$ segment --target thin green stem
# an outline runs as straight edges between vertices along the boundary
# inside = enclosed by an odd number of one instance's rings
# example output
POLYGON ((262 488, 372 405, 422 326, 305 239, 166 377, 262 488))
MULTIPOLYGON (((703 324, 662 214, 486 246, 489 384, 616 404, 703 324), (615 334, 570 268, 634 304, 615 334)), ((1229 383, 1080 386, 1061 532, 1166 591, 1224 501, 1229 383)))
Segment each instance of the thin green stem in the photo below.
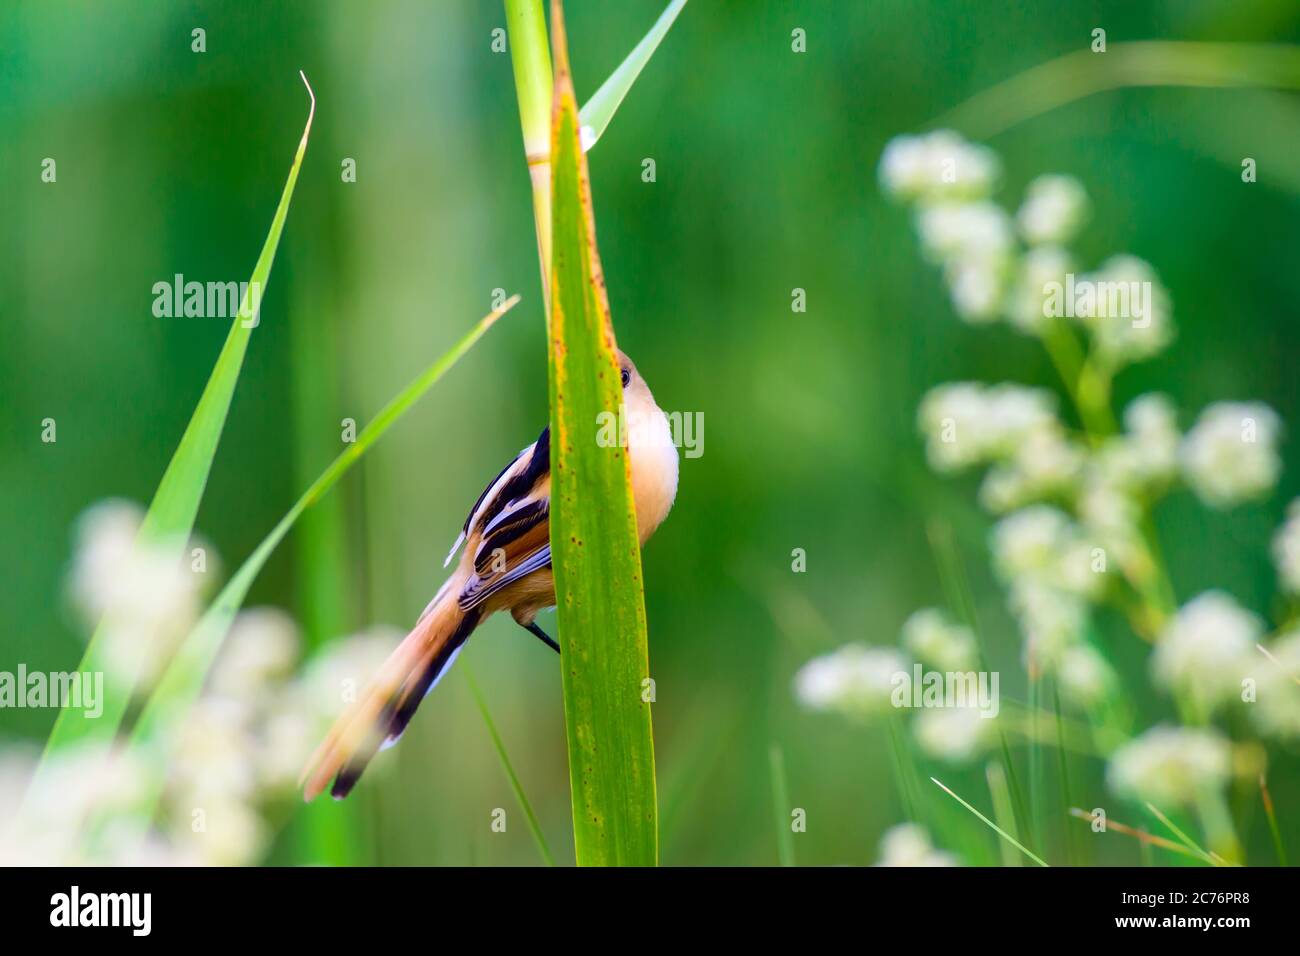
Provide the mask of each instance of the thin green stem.
POLYGON ((549 279, 552 256, 551 231, 551 168, 549 159, 553 89, 553 76, 546 22, 541 0, 505 0, 508 44, 510 48, 526 156, 532 186, 535 225, 537 234, 544 300, 549 314, 549 279))
POLYGON ((528 823, 531 834, 546 865, 552 867, 556 865, 537 817, 522 785, 514 769, 503 741, 492 718, 486 701, 474 676, 468 661, 463 665, 467 683, 490 736, 506 776, 528 823))
POLYGON ((931 778, 933 782, 998 834, 1039 865, 1043 867, 1048 867, 1047 863, 1006 832, 996 825, 983 814, 945 785, 932 776, 931 778))
POLYGON ((1180 841, 1197 856, 1211 865, 1219 865, 1219 861, 1210 853, 1201 847, 1170 819, 1150 802, 1146 802, 1145 806, 1180 841))
POLYGON ((890 747, 894 765, 898 792, 905 817, 912 822, 918 822, 917 806, 912 794, 911 784, 912 780, 912 769, 909 761, 904 759, 906 742, 901 723, 901 719, 897 713, 890 713, 886 720, 890 737, 890 747))
MULTIPOLYGON (((994 810, 994 814, 1000 826, 1014 837, 1018 835, 1015 817, 1005 774, 1000 764, 991 761, 986 767, 986 775, 994 810)), ((1021 865, 1020 857, 1015 853, 1013 847, 1004 841, 999 843, 1003 865, 1011 867, 1021 865)))
POLYGON ((1288 866, 1287 858, 1274 806, 1265 777, 1261 772, 1259 779, 1259 788, 1267 819, 1269 824, 1276 855, 1280 865, 1284 867, 1288 866))
POLYGON ((791 821, 789 815, 791 811, 787 779, 783 752, 779 745, 774 742, 769 749, 770 772, 779 861, 782 867, 795 867, 795 854, 791 821))

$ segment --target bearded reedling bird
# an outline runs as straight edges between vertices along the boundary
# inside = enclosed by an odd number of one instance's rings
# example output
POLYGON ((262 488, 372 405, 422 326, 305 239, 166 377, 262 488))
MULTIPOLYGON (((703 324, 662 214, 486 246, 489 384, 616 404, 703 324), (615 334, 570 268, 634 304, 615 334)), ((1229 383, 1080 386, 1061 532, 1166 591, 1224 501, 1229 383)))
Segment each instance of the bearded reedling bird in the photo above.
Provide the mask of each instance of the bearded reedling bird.
MULTIPOLYGON (((331 795, 338 800, 347 796, 377 751, 397 742, 421 702, 450 666, 475 628, 496 611, 509 610, 514 620, 559 653, 559 645, 534 622, 538 612, 556 602, 549 542, 550 444, 548 427, 499 474, 479 496, 444 564, 449 564, 462 544, 466 545, 456 568, 427 607, 413 629, 389 657, 369 686, 339 719, 309 761, 299 782, 309 802, 332 782, 331 795)), ((678 458, 668 421, 632 362, 620 350, 619 355, 629 462, 640 544, 644 544, 671 510, 677 489, 678 458)))

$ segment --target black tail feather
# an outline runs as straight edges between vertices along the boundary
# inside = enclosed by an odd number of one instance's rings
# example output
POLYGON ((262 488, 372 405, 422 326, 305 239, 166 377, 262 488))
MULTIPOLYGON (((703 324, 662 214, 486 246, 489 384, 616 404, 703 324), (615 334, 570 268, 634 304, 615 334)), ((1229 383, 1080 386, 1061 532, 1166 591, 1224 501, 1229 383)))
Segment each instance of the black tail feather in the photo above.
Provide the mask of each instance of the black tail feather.
POLYGON ((480 622, 480 611, 476 609, 469 611, 429 664, 414 681, 407 681, 393 698, 405 701, 395 709, 391 703, 384 708, 377 723, 386 731, 371 744, 359 751, 340 769, 331 787, 331 796, 338 800, 344 799, 353 789, 372 759, 386 742, 396 742, 408 725, 422 701, 457 652, 480 622))

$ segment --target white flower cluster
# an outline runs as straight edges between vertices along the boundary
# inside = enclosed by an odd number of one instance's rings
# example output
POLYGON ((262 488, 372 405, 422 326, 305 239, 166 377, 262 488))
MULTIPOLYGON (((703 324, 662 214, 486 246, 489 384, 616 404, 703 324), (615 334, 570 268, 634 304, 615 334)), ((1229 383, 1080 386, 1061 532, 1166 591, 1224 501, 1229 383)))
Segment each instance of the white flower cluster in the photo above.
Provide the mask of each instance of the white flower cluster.
POLYGON ((951 707, 921 709, 915 714, 913 722, 913 735, 922 752, 932 758, 954 764, 968 763, 989 749, 997 740, 997 721, 973 706, 955 706, 951 707))
POLYGON ((1194 804, 1202 794, 1220 789, 1226 784, 1231 772, 1231 749, 1228 740, 1216 730, 1205 728, 1157 726, 1126 744, 1112 756, 1107 769, 1107 781, 1114 792, 1140 800, 1149 801, 1161 809, 1194 804))
POLYGON ((88 635, 101 625, 101 642, 114 673, 133 677, 144 686, 156 678, 176 646, 195 623, 210 585, 218 576, 217 559, 212 549, 195 540, 187 548, 184 542, 151 539, 141 534, 144 512, 132 502, 109 500, 93 506, 79 519, 75 555, 70 577, 70 589, 75 605, 83 617, 88 635))
POLYGON ((1036 246, 1065 243, 1074 238, 1086 217, 1088 209, 1088 198, 1081 184, 1070 176, 1048 174, 1037 178, 1028 185, 1024 201, 1016 216, 1021 234, 1027 243, 1036 246))
MULTIPOLYGON (((978 650, 973 633, 936 608, 925 608, 908 617, 901 630, 901 642, 907 655, 892 648, 850 644, 809 661, 795 674, 795 697, 810 710, 833 712, 859 720, 891 712, 900 675, 913 680, 912 658, 939 674, 965 674, 977 671, 978 650)), ((914 712, 909 705, 898 712, 910 716, 914 740, 923 752, 933 758, 958 763, 971 761, 996 740, 997 720, 974 705, 926 707, 914 712)))
POLYGON ((1132 255, 1120 255, 1108 259, 1097 271, 1084 276, 1075 284, 1086 293, 1075 305, 1076 317, 1090 333, 1098 357, 1113 368, 1148 359, 1160 353, 1174 338, 1174 329, 1168 295, 1151 265, 1132 255))
POLYGON ((934 608, 925 608, 914 613, 904 624, 902 630, 903 647, 918 660, 941 671, 964 672, 975 668, 977 661, 977 651, 975 637, 968 628, 951 622, 943 612, 934 608))
POLYGON ((1293 595, 1300 594, 1300 499, 1292 501, 1288 507, 1286 520, 1273 537, 1273 555, 1281 587, 1286 592, 1293 595))
POLYGON ((1215 507, 1226 507, 1262 497, 1273 489, 1281 469, 1281 461, 1276 449, 1281 424, 1277 415, 1267 406, 1260 403, 1240 403, 1226 402, 1212 405, 1205 410, 1183 441, 1179 454, 1183 474, 1190 486, 1205 503, 1215 507))
POLYGON ((298 774, 324 730, 348 702, 355 699, 401 638, 400 633, 386 628, 333 642, 298 674, 301 643, 294 620, 280 610, 259 607, 239 614, 212 669, 206 690, 179 729, 174 747, 176 756, 169 771, 167 808, 172 824, 172 842, 206 862, 219 865, 240 865, 258 861, 265 851, 270 834, 263 817, 270 806, 293 795, 298 774), (196 833, 191 825, 194 812, 202 811, 207 826, 196 833))
POLYGON ((1026 334, 1043 335, 1053 319, 1070 318, 1089 334, 1097 360, 1112 369, 1159 354, 1174 337, 1168 297, 1149 264, 1131 255, 1114 256, 1094 272, 1076 276, 1074 262, 1067 248, 1087 219, 1089 204, 1084 187, 1073 177, 1051 174, 1032 180, 1014 218, 989 198, 1000 167, 995 155, 947 130, 922 136, 901 136, 888 143, 880 162, 880 179, 888 195, 914 206, 919 236, 927 256, 941 267, 956 313, 965 321, 982 325, 1003 318, 1026 334))
POLYGON ((829 654, 814 658, 805 664, 795 676, 795 693, 798 700, 809 709, 836 712, 849 717, 860 717, 890 711, 894 676, 909 669, 910 664, 896 649, 849 644, 829 654))
POLYGON ((905 200, 929 202, 982 197, 991 191, 1000 173, 1000 163, 993 150, 968 142, 954 132, 943 130, 924 135, 897 137, 888 144, 882 156, 879 172, 882 185, 889 194, 905 200))
MULTIPOLYGON (((29 794, 21 832, 0 835, 1 860, 22 865, 247 865, 261 860, 273 834, 268 818, 276 805, 292 798, 298 773, 328 724, 371 678, 401 636, 386 629, 333 642, 299 674, 300 641, 294 621, 282 611, 258 608, 239 613, 215 661, 203 693, 181 722, 169 728, 164 744, 168 753, 159 816, 163 827, 154 829, 145 813, 157 767, 144 764, 134 751, 93 744, 54 754, 37 792, 29 794)), ((0 808, 16 808, 35 768, 35 755, 6 747, 0 750, 0 808)))
MULTIPOLYGON (((1096 704, 1114 689, 1113 671, 1082 639, 1092 605, 1108 597, 1107 572, 1119 571, 1135 589, 1150 591, 1158 570, 1143 531, 1148 509, 1181 478, 1205 503, 1222 508, 1262 496, 1275 485, 1280 469, 1277 416, 1263 404, 1223 403, 1209 406, 1185 437, 1180 433, 1175 405, 1163 394, 1141 395, 1124 409, 1124 432, 1079 438, 1058 419, 1054 397, 1044 390, 1007 383, 992 386, 962 381, 934 387, 922 401, 917 415, 929 462, 939 472, 986 465, 978 500, 987 511, 1005 516, 992 538, 996 562, 1026 642, 1026 662, 1033 673, 1051 672, 1076 702, 1096 704), (1079 668, 1077 681, 1064 667, 1079 668)), ((886 153, 881 176, 892 195, 916 204, 919 235, 927 256, 942 264, 955 296, 963 298, 955 279, 971 263, 982 264, 984 280, 962 279, 987 294, 978 311, 958 307, 965 319, 989 319, 1000 313, 1023 332, 1045 333, 1052 296, 1065 296, 1068 316, 1088 335, 1090 371, 1105 383, 1125 364, 1157 355, 1174 337, 1168 296, 1148 264, 1129 255, 1111 257, 1097 270, 1076 279, 1066 246, 1087 216, 1087 198, 1081 186, 1069 177, 1045 176, 1032 182, 1014 223, 986 194, 992 178, 973 180, 963 190, 921 189, 937 168, 922 140, 907 138, 886 153)), ((1300 593, 1300 517, 1289 535, 1279 533, 1275 549, 1284 580, 1300 593)), ((961 151, 952 134, 930 134, 944 151, 961 151)), ((1174 678, 1178 693, 1191 692, 1174 678)))
MULTIPOLYGON (((940 267, 958 316, 971 324, 1001 321, 1041 339, 1067 381, 1087 434, 1080 434, 1060 421, 1052 394, 1021 385, 960 382, 936 386, 922 400, 917 417, 931 467, 942 473, 983 466, 980 505, 1001 518, 990 535, 994 564, 1025 639, 1025 662, 1033 679, 1050 674, 1065 700, 1091 713, 1109 734, 1124 722, 1118 674, 1090 639, 1092 606, 1111 599, 1155 646, 1150 662, 1153 683, 1171 692, 1188 727, 1157 726, 1120 747, 1109 759, 1107 782, 1118 793, 1164 806, 1191 806, 1223 789, 1234 772, 1234 750, 1226 735, 1204 724, 1237 699, 1251 704, 1249 716, 1260 734, 1300 740, 1300 631, 1263 643, 1264 623, 1225 593, 1210 590, 1170 613, 1170 589, 1149 536, 1149 509, 1180 480, 1209 507, 1224 508, 1263 498, 1275 488, 1281 468, 1279 416, 1260 402, 1226 402, 1209 405, 1185 435, 1180 430, 1176 405, 1164 394, 1142 394, 1124 409, 1122 430, 1115 434, 1108 405, 1114 378, 1125 366, 1159 355, 1176 336, 1169 296, 1149 263, 1128 254, 1111 257, 1090 273, 1078 274, 1069 246, 1088 217, 1088 197, 1076 179, 1053 175, 1034 179, 1014 217, 990 198, 1000 170, 996 156, 949 131, 892 140, 880 161, 880 180, 886 192, 912 207, 923 252, 940 267)), ((903 646, 913 658, 946 671, 967 668, 978 657, 971 634, 931 608, 915 612, 903 628, 903 646)), ((912 728, 922 750, 934 758, 963 760, 987 747, 989 723, 978 712, 935 708, 916 715, 912 728)), ((1300 598, 1300 502, 1295 501, 1272 543, 1282 591, 1300 598)), ((886 860, 923 859, 930 849, 925 832, 911 826, 891 831, 896 844, 881 849, 886 860)))
POLYGON ((1260 659, 1253 671, 1257 681, 1257 698, 1250 711, 1259 732, 1293 741, 1300 741, 1300 632, 1293 632, 1275 640, 1264 648, 1266 654, 1260 655, 1260 659))
POLYGON ((38 754, 12 746, 0 752, 0 802, 15 811, 0 829, 0 866, 89 865, 165 865, 197 862, 163 847, 161 841, 151 836, 142 840, 141 828, 121 825, 146 797, 145 768, 130 751, 112 750, 99 744, 81 744, 51 754, 39 784, 33 780, 38 754), (83 840, 78 825, 99 824, 93 849, 83 840))
POLYGON ((1254 615, 1239 606, 1232 597, 1222 592, 1212 591, 1198 596, 1180 609, 1157 642, 1151 665, 1155 681, 1193 704, 1201 714, 1207 714, 1240 695, 1242 678, 1247 676, 1253 662, 1254 646, 1263 634, 1262 622, 1254 615))
POLYGON ((1025 638, 1024 658, 1031 675, 1052 674, 1068 700, 1087 708, 1103 702, 1116 688, 1116 677, 1107 663, 1083 638, 1089 603, 1099 599, 1107 584, 1104 552, 1088 539, 1084 530, 1059 508, 1041 504, 1024 508, 1002 519, 993 529, 991 547, 995 569, 1010 591, 1009 605, 1025 638))
POLYGON ((894 826, 883 835, 880 844, 880 858, 876 865, 882 867, 948 867, 957 865, 957 859, 951 854, 935 849, 926 830, 918 824, 907 823, 894 826))

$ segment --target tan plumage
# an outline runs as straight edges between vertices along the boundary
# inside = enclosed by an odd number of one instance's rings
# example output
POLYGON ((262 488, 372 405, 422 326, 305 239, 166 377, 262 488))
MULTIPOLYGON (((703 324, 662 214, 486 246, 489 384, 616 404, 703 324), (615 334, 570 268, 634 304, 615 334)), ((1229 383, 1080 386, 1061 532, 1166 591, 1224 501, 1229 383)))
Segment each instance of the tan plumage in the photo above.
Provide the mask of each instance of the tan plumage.
MULTIPOLYGON (((464 545, 456 568, 426 608, 419 621, 385 663, 360 698, 346 710, 311 757, 299 781, 309 802, 333 782, 331 792, 337 799, 347 795, 377 750, 399 738, 424 696, 447 669, 476 626, 496 611, 509 610, 516 621, 558 650, 558 646, 533 623, 538 611, 556 603, 549 547, 549 432, 544 429, 541 436, 500 473, 477 500, 446 562, 464 545)), ((670 511, 677 489, 678 459, 666 418, 631 361, 619 351, 631 476, 640 540, 643 545, 670 511)))

